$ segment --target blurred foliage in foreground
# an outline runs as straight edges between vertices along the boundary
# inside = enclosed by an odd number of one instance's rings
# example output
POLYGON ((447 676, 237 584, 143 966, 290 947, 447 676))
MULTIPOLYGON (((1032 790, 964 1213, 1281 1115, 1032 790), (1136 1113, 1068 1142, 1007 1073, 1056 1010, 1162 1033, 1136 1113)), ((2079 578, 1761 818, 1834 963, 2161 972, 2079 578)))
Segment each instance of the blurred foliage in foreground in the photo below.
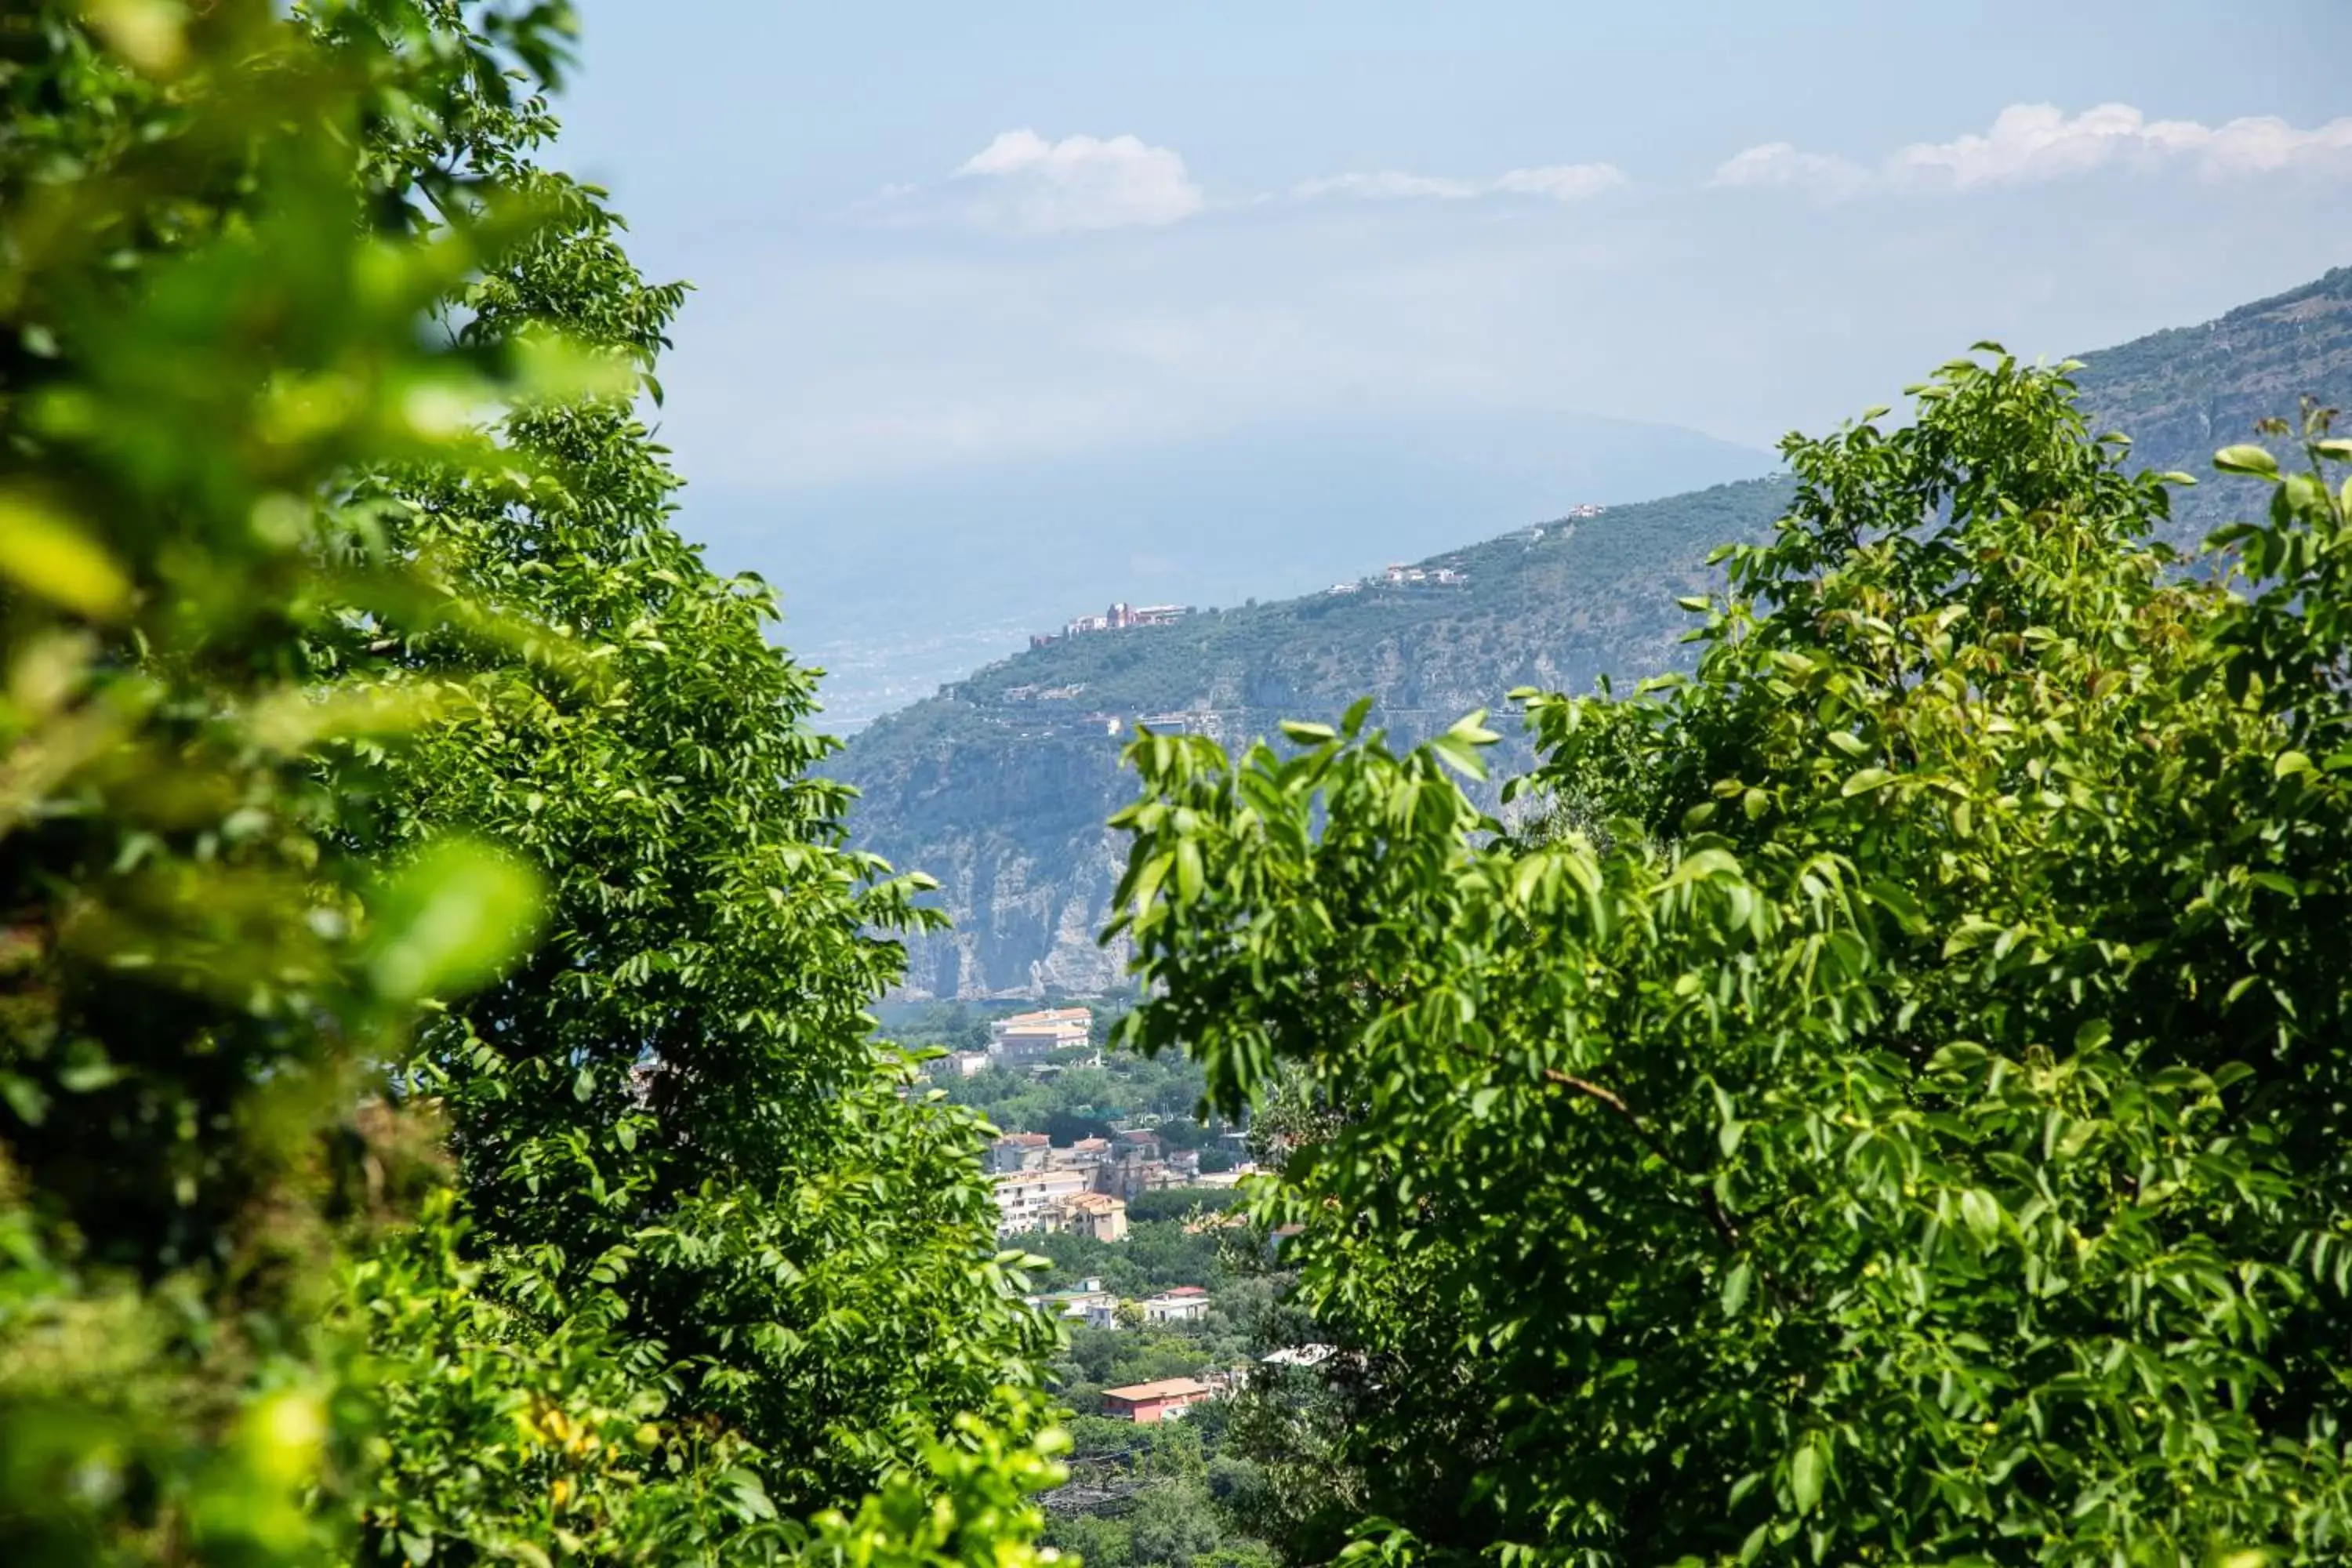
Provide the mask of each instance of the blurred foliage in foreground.
POLYGON ((9 1563, 593 1561, 1025 1562, 1052 1464, 1031 1364, 1046 1340, 996 1256, 973 1115, 905 1091, 911 1068, 870 1040, 865 1006, 892 977, 911 885, 840 847, 841 792, 803 773, 831 744, 809 732, 810 679, 765 644, 765 590, 714 576, 667 524, 672 479, 635 413, 681 291, 636 278, 600 195, 534 164, 572 21, 562 5, 328 0, 289 15, 264 2, 15 6, 0 29, 0 1539, 9 1563))
POLYGON ((2216 535, 2213 571, 2181 572, 2159 538, 2175 476, 2129 476, 2121 442, 2085 429, 2064 375, 1990 357, 1949 365, 1921 393, 1917 422, 1789 442, 1796 493, 1771 542, 1730 552, 1728 596, 1704 601, 1698 671, 1628 699, 1530 696, 1542 788, 1569 808, 1553 833, 1506 836, 1455 785, 1491 738, 1473 721, 1406 755, 1363 731, 1364 710, 1231 759, 1202 740, 1144 737, 1122 913, 1152 993, 1126 1031, 1146 1048, 1191 1047, 1224 1108, 1278 1085, 1310 1109, 1258 1215, 1302 1228, 1283 1251, 1331 1356, 1324 1403, 1235 1417, 1286 1504, 1265 1528, 1290 1559, 1591 1563, 2341 1562, 2351 1549, 2352 972, 2344 956, 2352 904, 2352 484, 2334 489, 2352 449, 2313 411, 2296 473, 2249 445, 2216 460, 2270 485, 2268 516, 2216 535))

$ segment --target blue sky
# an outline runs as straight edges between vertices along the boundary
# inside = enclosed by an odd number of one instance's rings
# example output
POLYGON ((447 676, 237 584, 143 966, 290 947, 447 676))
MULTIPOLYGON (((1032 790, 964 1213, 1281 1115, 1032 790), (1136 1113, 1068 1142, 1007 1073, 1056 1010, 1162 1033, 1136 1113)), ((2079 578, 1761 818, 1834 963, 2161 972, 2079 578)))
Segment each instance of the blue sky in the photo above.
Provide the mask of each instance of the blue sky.
POLYGON ((1430 549, 1509 527, 1512 516, 1309 518, 1319 462, 1349 462, 1348 432, 1386 454, 1398 429, 1529 431, 1538 445, 1596 439, 1543 424, 1586 416, 1682 426, 1748 449, 1880 401, 1980 336, 2053 355, 2200 320, 2352 259, 2352 5, 2345 0, 1616 5, 1188 4, 1151 8, 1048 4, 799 5, 744 0, 586 0, 583 71, 563 103, 569 166, 614 188, 647 269, 697 285, 668 371, 665 428, 690 480, 688 521, 726 564, 756 566, 781 582, 805 645, 838 663, 881 633, 846 587, 895 573, 908 580, 907 619, 994 647, 1015 623, 1138 595, 1182 537, 1058 574, 1041 559, 1034 600, 945 611, 975 543, 1015 562, 1118 501, 1103 479, 1123 455, 1179 473, 1185 455, 1301 430, 1297 471, 1266 476, 1284 505, 1252 527, 1299 532, 1292 577, 1426 538, 1430 549), (994 489, 1044 521, 1034 533, 957 496, 994 489))

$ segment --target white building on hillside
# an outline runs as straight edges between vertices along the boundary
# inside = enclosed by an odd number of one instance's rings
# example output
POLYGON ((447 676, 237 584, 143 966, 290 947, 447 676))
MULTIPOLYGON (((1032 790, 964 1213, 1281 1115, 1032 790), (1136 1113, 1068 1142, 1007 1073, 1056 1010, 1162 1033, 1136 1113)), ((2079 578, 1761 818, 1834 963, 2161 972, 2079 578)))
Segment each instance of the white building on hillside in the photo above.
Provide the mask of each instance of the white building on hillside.
POLYGON ((1205 1288, 1187 1286, 1177 1288, 1143 1300, 1140 1304, 1146 1321, 1150 1322, 1188 1322, 1204 1320, 1210 1312, 1213 1303, 1205 1288))
POLYGON ((1041 1061, 1060 1049, 1087 1047, 1091 1038, 1091 1014, 1082 1006, 1028 1012, 995 1021, 991 1025, 990 1058, 1001 1066, 1014 1066, 1041 1061))
POLYGON ((995 1176, 992 1193, 1000 1211, 998 1235, 1006 1236, 1037 1230, 1045 1224, 1047 1213, 1061 1201, 1087 1191, 1087 1173, 1072 1170, 1024 1170, 995 1176))

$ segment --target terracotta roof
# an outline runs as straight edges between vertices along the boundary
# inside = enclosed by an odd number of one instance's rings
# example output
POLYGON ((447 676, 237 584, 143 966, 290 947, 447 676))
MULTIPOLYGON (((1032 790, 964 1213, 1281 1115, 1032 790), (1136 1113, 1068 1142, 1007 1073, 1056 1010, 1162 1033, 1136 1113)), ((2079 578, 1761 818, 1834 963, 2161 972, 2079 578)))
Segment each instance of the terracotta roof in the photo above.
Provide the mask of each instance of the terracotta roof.
POLYGON ((1022 1132, 1004 1135, 997 1141, 1001 1143, 1017 1144, 1024 1147, 1049 1146, 1049 1137, 1043 1133, 1022 1132))
POLYGON ((1132 1402, 1202 1394, 1213 1392, 1208 1385, 1191 1378, 1173 1378, 1103 1391, 1105 1397, 1114 1397, 1132 1402))
POLYGON ((1171 1297, 1197 1297, 1205 1296, 1209 1293, 1205 1288, 1195 1286, 1183 1286, 1171 1289, 1165 1294, 1171 1297))

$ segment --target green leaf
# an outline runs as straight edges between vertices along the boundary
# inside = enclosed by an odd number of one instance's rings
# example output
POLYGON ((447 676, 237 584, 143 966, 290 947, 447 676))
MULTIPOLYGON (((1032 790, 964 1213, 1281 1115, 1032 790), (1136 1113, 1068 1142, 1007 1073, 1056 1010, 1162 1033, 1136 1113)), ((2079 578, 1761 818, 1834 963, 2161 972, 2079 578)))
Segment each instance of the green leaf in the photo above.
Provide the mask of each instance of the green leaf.
POLYGON ((1748 1300, 1753 1281, 1753 1264, 1744 1258, 1726 1274, 1721 1289, 1722 1310, 1727 1318, 1737 1318, 1748 1300))
POLYGON ((394 1001, 453 995, 479 986, 502 972, 533 941, 541 909, 541 886, 536 874, 520 862, 473 842, 452 838, 428 847, 378 892, 371 911, 373 931, 368 971, 378 993, 394 1001))
POLYGON ((1959 1200, 1961 1216, 1966 1226, 1981 1242, 1989 1244, 1999 1237, 2002 1221, 2002 1211, 1999 1203, 1990 1194, 1976 1187, 1963 1191, 1959 1200))
POLYGON ((95 1041, 77 1041, 56 1074, 58 1084, 69 1093, 81 1094, 93 1092, 122 1081, 126 1074, 124 1067, 109 1058, 95 1041))
POLYGON ((1890 880, 1878 879, 1871 881, 1864 893, 1874 904, 1888 912, 1907 934, 1923 934, 1928 931, 1930 922, 1921 903, 1910 891, 1890 880))
POLYGON ((1198 900, 1202 889, 1204 879, 1202 852, 1197 841, 1190 837, 1179 839, 1175 851, 1177 898, 1180 906, 1187 906, 1198 900))
POLYGON ((1930 1058, 1927 1068, 1930 1073, 1967 1072, 1981 1069, 1990 1056, 1983 1045, 1969 1041, 1954 1041, 1939 1048, 1930 1058))
POLYGON ((18 1073, 0 1071, 0 1102, 28 1126, 38 1127, 45 1121, 51 1103, 49 1098, 36 1083, 18 1073))
POLYGON ((131 591, 129 580, 111 557, 81 526, 25 497, 0 493, 0 574, 30 595, 93 619, 115 619, 127 607, 131 591))
POLYGON ((2223 448, 2215 455, 2213 466, 2224 472, 2248 475, 2275 480, 2279 475, 2277 461, 2268 450, 2257 445, 2241 444, 2223 448))
POLYGON ((1846 778, 1840 791, 1842 796, 1850 797, 1877 790, 1894 782, 1895 775, 1884 768, 1871 767, 1859 770, 1846 778))
POLYGON ((1293 741, 1305 745, 1318 745, 1331 742, 1339 738, 1338 733, 1332 727, 1322 723, 1285 720, 1278 722, 1281 732, 1293 741))
POLYGON ((1446 731, 1428 742, 1429 750, 1452 770, 1474 780, 1485 780, 1486 770, 1480 750, 1497 742, 1501 737, 1483 727, 1484 710, 1479 710, 1459 721, 1446 731))
POLYGON ((1818 1437, 1808 1437, 1797 1449, 1790 1460, 1790 1479, 1791 1500, 1796 1512, 1801 1515, 1810 1514, 1820 1503, 1826 1477, 1827 1459, 1818 1437))

